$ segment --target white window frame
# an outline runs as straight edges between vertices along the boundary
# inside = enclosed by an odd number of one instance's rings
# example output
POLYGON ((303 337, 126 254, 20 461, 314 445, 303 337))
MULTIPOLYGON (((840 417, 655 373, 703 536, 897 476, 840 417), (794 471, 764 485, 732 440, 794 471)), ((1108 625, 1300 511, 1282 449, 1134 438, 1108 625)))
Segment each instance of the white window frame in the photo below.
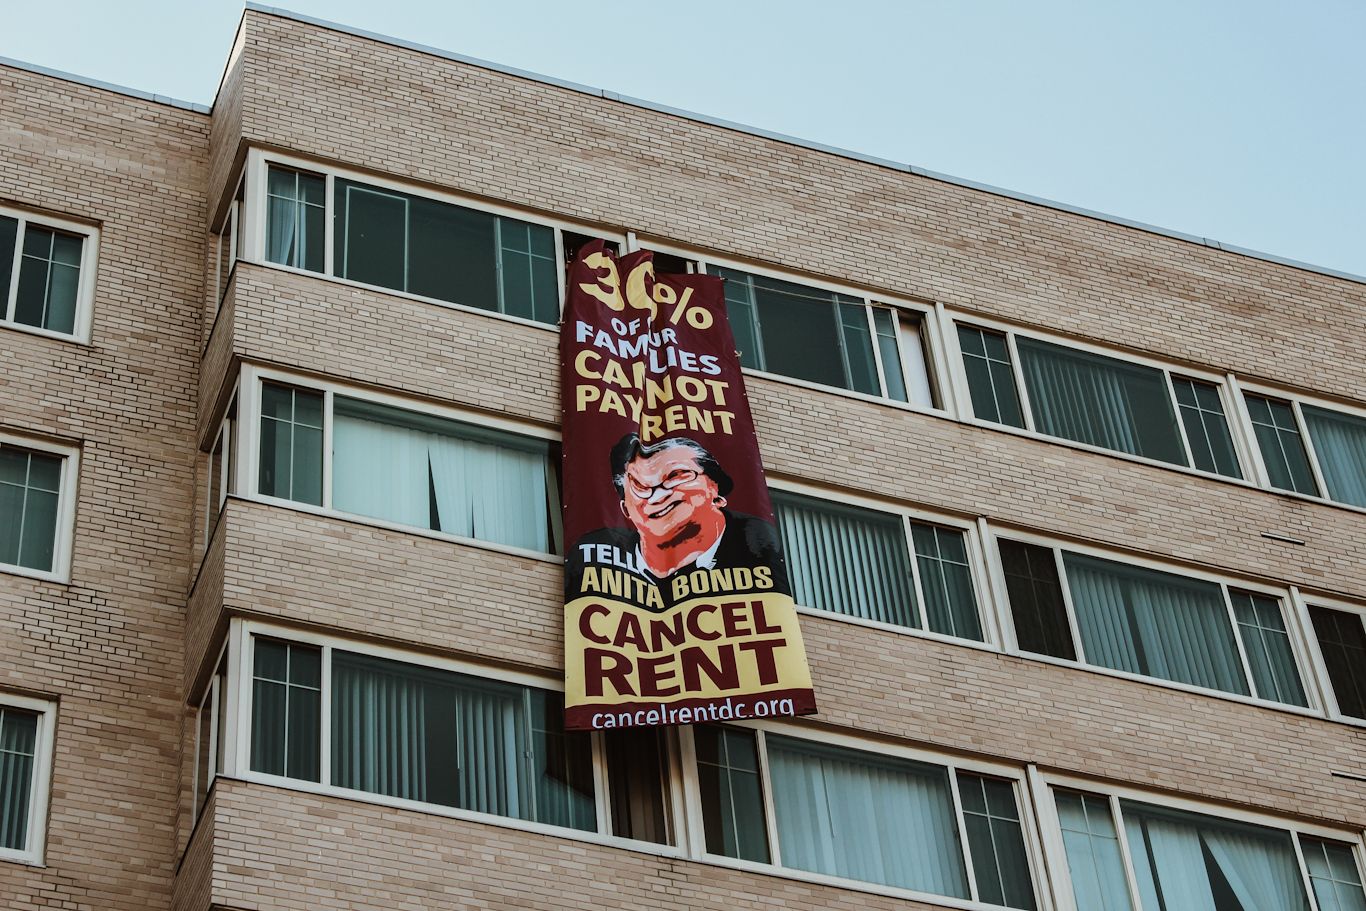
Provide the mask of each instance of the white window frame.
POLYGON ((1043 843, 1049 869, 1055 871, 1057 911, 1077 911, 1061 827, 1054 800, 1054 789, 1081 792, 1108 802, 1120 849, 1132 907, 1141 908, 1120 802, 1126 800, 1197 814, 1215 819, 1257 825, 1290 834, 1310 908, 1315 911, 1319 908, 1304 859, 1300 838, 1305 836, 1339 842, 1351 847, 1359 874, 1366 883, 1366 845, 1361 831, 1335 828, 1297 821, 1253 809, 1233 808, 1166 793, 1157 793, 1117 784, 1104 783, 1063 773, 1044 772, 1031 765, 1029 772, 1042 827, 1043 843))
POLYGON ((222 756, 226 746, 220 742, 220 731, 226 730, 223 716, 225 711, 226 687, 229 643, 225 640, 213 665, 214 670, 197 705, 194 717, 194 734, 192 773, 192 819, 197 819, 204 806, 215 779, 222 771, 222 756), (203 716, 206 711, 210 713, 210 725, 206 776, 204 781, 199 781, 199 761, 203 716))
POLYGON ((234 491, 232 471, 238 448, 234 446, 235 435, 240 432, 235 416, 236 394, 235 389, 229 399, 229 403, 208 451, 205 466, 206 481, 203 492, 203 551, 207 552, 218 519, 229 495, 234 491), (218 496, 214 498, 213 457, 220 444, 223 449, 217 481, 218 496))
POLYGON ((1132 554, 1012 528, 990 527, 986 530, 984 544, 994 556, 989 563, 1006 654, 1065 667, 1076 668, 1113 677, 1244 703, 1305 716, 1326 717, 1319 679, 1319 664, 1311 655, 1304 628, 1290 589, 1132 554), (1302 707, 1251 695, 1240 694, 1101 666, 1086 660, 1080 639, 1080 630, 1063 559, 1064 551, 1219 585, 1249 692, 1256 692, 1242 632, 1231 603, 1230 590, 1235 589, 1276 599, 1279 603, 1288 639, 1308 706, 1302 707), (1000 538, 1048 548, 1053 554, 1072 640, 1077 657, 1074 661, 1019 648, 998 543, 1000 538))
POLYGON ((0 442, 22 448, 62 458, 52 569, 45 571, 0 562, 0 572, 62 583, 70 581, 80 456, 80 449, 74 445, 41 438, 20 435, 0 430, 0 442))
POLYGON ((0 301, 0 326, 42 336, 88 344, 90 340, 93 301, 100 235, 100 228, 55 216, 0 205, 0 216, 18 219, 18 225, 7 299, 0 301), (83 239, 72 333, 63 333, 14 321, 25 234, 29 224, 62 232, 80 235, 83 239))
POLYGON ((245 168, 234 185, 233 196, 220 227, 214 234, 214 271, 212 283, 213 295, 209 312, 215 316, 221 307, 222 299, 231 280, 234 267, 239 258, 242 228, 242 209, 244 198, 245 168), (227 262, 226 271, 224 265, 225 253, 227 262))
POLYGON ((798 604, 798 614, 835 620, 874 629, 999 653, 1001 638, 992 598, 986 552, 981 543, 979 522, 928 511, 842 491, 838 493, 814 485, 781 478, 768 478, 768 485, 772 490, 791 493, 838 506, 853 506, 901 519, 905 546, 912 570, 917 615, 922 623, 922 628, 913 628, 857 617, 798 604), (938 526, 963 533, 978 616, 984 639, 978 641, 936 632, 924 625, 924 597, 911 529, 912 523, 938 526))
POLYGON ((1366 604, 1351 602, 1337 598, 1315 594, 1306 594, 1292 587, 1291 594, 1298 624, 1307 643, 1317 685, 1325 712, 1330 719, 1352 726, 1366 728, 1366 720, 1343 714, 1340 710, 1336 695, 1309 612, 1311 606, 1354 615, 1366 626, 1366 604))
POLYGON ((611 818, 605 798, 605 760, 600 731, 591 734, 597 810, 597 830, 588 831, 345 788, 331 783, 331 743, 332 653, 334 649, 511 684, 563 693, 563 678, 419 653, 340 636, 302 630, 262 621, 234 618, 230 635, 237 646, 229 650, 238 657, 229 663, 228 689, 236 695, 234 716, 229 719, 235 740, 228 746, 232 759, 221 775, 258 783, 526 831, 619 847, 665 857, 680 858, 687 856, 686 847, 691 836, 682 817, 681 767, 674 738, 666 736, 668 773, 664 796, 673 845, 664 845, 611 834, 611 818), (319 762, 320 782, 311 782, 252 770, 250 766, 251 711, 255 641, 259 636, 321 649, 320 740, 319 762))
POLYGON ((1197 367, 1172 363, 1032 328, 1024 329, 1010 323, 973 313, 948 311, 950 325, 955 355, 949 368, 961 402, 961 420, 965 423, 1078 449, 1247 487, 1258 487, 1258 473, 1240 424, 1241 401, 1232 391, 1228 375, 1197 367), (1162 375, 1168 401, 1175 419, 1179 440, 1189 464, 1183 465, 1050 435, 1036 429, 1017 345, 1018 336, 1159 371, 1162 375), (980 329, 1005 336, 1011 360, 1012 375, 1025 426, 1020 428, 979 418, 974 414, 963 355, 957 343, 958 326, 980 329), (1180 404, 1174 392, 1173 378, 1183 378, 1216 386, 1242 478, 1235 478, 1196 467, 1180 404))
MULTIPOLYGON (((455 421, 541 441, 559 442, 559 435, 544 428, 453 407, 380 392, 331 380, 296 374, 273 367, 244 363, 240 375, 237 444, 238 483, 233 495, 294 510, 465 545, 557 564, 563 563, 563 556, 389 521, 341 511, 332 506, 333 404, 337 395, 431 417, 455 421), (323 394, 323 449, 322 504, 317 506, 259 493, 261 397, 263 382, 271 382, 323 394)), ((552 526, 551 537, 562 536, 562 532, 552 526)))
POLYGON ((866 893, 919 901, 945 907, 1002 911, 1002 906, 983 903, 977 899, 978 885, 966 832, 966 822, 959 792, 958 773, 978 774, 1008 781, 1013 786, 1036 905, 1042 911, 1053 909, 1034 799, 1023 767, 969 758, 827 730, 819 730, 785 721, 728 721, 726 725, 754 731, 770 861, 763 863, 706 852, 695 744, 691 725, 678 728, 686 762, 684 790, 696 822, 690 827, 696 838, 690 846, 691 857, 716 865, 866 893), (766 738, 770 733, 844 749, 931 764, 948 770, 956 822, 971 898, 964 899, 862 881, 783 866, 777 832, 766 738))
POLYGON ((780 383, 889 406, 913 412, 952 418, 954 399, 943 371, 944 345, 935 306, 923 301, 786 271, 773 266, 749 262, 704 250, 682 246, 660 238, 631 234, 633 246, 693 261, 700 275, 718 267, 734 270, 859 299, 865 308, 881 394, 873 395, 749 367, 743 367, 743 373, 780 383), (909 369, 908 346, 918 345, 924 359, 924 374, 931 400, 938 398, 939 406, 899 401, 886 396, 886 376, 872 312, 875 308, 889 310, 893 316, 902 376, 909 398, 919 372, 909 369), (910 323, 916 323, 919 331, 909 327, 910 323))
MULTIPOLYGON (((239 259, 261 266, 432 304, 463 312, 496 318, 557 333, 557 326, 522 317, 347 279, 336 274, 335 230, 335 181, 339 179, 360 183, 375 188, 424 198, 552 229, 557 257, 562 262, 565 232, 593 236, 624 245, 627 239, 624 231, 498 203, 466 195, 450 192, 259 148, 248 149, 245 170, 246 185, 243 247, 239 259), (324 270, 316 272, 267 261, 265 241, 268 181, 267 170, 273 165, 325 178, 325 223, 324 270)), ((562 308, 565 288, 564 269, 556 265, 558 305, 562 308)))
MULTIPOLYGON (((601 731, 592 733, 598 830, 587 831, 342 788, 330 783, 331 652, 335 649, 524 686, 563 692, 561 677, 421 653, 339 636, 241 617, 232 619, 225 651, 228 658, 227 699, 223 701, 231 738, 219 775, 239 780, 619 848, 662 857, 680 859, 872 894, 919 900, 970 911, 1001 911, 998 906, 782 867, 777 863, 763 864, 706 853, 692 727, 665 729, 669 777, 665 789, 666 811, 674 844, 665 845, 611 835, 601 731), (250 770, 250 747, 254 641, 259 636, 321 649, 320 782, 310 782, 250 770)), ((958 771, 1009 780, 1014 787, 1036 901, 1041 911, 1052 911, 1037 812, 1024 770, 1019 766, 960 757, 782 722, 734 722, 735 726, 756 730, 771 856, 778 857, 779 848, 773 826, 770 785, 763 739, 765 731, 862 751, 931 763, 949 770, 957 818, 971 889, 976 889, 957 786, 958 771)))
POLYGON ((1301 408, 1305 405, 1366 420, 1366 406, 1335 401, 1324 398, 1286 390, 1252 380, 1242 379, 1238 385, 1238 406, 1247 422, 1246 431, 1250 437, 1252 453, 1256 461, 1261 486, 1275 494, 1327 505, 1360 513, 1366 513, 1366 507, 1332 499, 1328 494, 1328 489, 1308 427, 1301 408), (1271 486, 1246 402, 1247 395, 1272 399, 1290 404, 1305 451, 1309 466, 1319 494, 1307 494, 1271 486))
POLYGON ((22 850, 0 848, 0 862, 6 861, 37 866, 41 866, 44 861, 53 758, 53 748, 57 718, 57 701, 25 696, 0 691, 0 707, 32 712, 38 715, 35 737, 35 746, 26 831, 25 845, 22 850))

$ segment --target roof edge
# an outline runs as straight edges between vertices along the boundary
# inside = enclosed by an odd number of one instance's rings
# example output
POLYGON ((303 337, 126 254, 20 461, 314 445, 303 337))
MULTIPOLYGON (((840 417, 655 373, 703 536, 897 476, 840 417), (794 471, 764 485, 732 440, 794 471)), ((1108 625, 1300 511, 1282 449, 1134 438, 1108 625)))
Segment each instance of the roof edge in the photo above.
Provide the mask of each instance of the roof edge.
POLYGON ((0 56, 0 65, 81 85, 200 114, 211 114, 211 106, 185 101, 87 77, 11 58, 0 56))

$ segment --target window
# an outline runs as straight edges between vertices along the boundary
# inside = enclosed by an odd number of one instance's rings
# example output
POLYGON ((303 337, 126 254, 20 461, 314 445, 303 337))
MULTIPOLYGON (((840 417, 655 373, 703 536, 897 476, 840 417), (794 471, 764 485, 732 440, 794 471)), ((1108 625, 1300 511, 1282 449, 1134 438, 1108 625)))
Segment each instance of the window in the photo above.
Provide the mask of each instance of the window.
POLYGON ((87 273, 93 264, 94 231, 81 226, 35 218, 23 213, 0 209, 0 323, 37 329, 59 335, 76 336, 82 334, 89 282, 87 273))
POLYGON ((232 486, 236 467, 236 432, 235 405, 230 405, 228 412, 221 423, 206 463, 203 541, 206 548, 211 538, 216 522, 232 486))
POLYGON ((1328 497, 1336 501, 1366 508, 1366 418, 1302 404, 1301 411, 1328 497))
POLYGON ((979 641, 983 638, 965 536, 961 530, 915 522, 895 514, 834 503, 774 489, 771 494, 780 529, 795 599, 802 605, 854 617, 979 641))
POLYGON ((76 456, 74 450, 0 435, 0 568, 25 574, 49 578, 62 578, 67 570, 74 499, 70 492, 74 486, 76 456))
POLYGON ((40 863, 47 815, 46 807, 54 709, 53 704, 40 700, 0 694, 0 860, 40 863))
POLYGON ((325 251, 325 177, 273 166, 268 169, 267 202, 267 240, 266 259, 271 262, 317 272, 323 271, 325 251))
POLYGON ((708 269, 726 279, 725 294, 730 320, 742 366, 825 385, 935 408, 918 317, 912 313, 875 305, 870 300, 713 265, 708 269))
POLYGON ((195 726, 194 813, 196 818, 217 775, 222 771, 225 746, 225 714, 223 704, 226 694, 226 682, 227 676, 226 659, 222 659, 197 709, 195 726))
POLYGON ((1265 595, 1234 590, 1223 584, 1081 554, 1001 539, 999 545, 1019 648, 1115 670, 1302 707, 1308 704, 1279 600, 1265 595))
POLYGON ((242 216, 245 184, 240 178, 235 197, 229 207, 223 222, 214 239, 214 255, 215 263, 213 293, 211 312, 216 313, 228 286, 234 266, 244 248, 242 241, 243 221, 242 216))
POLYGON ((1116 799, 1055 788, 1053 792, 1061 828, 1074 899, 1079 911, 1299 911, 1311 911, 1304 869, 1321 911, 1366 908, 1359 871, 1350 844, 1306 835, 1279 826, 1228 819, 1127 799, 1116 799), (1125 873, 1126 863, 1132 872, 1133 890, 1125 873))
POLYGON ((1308 611, 1340 714, 1366 721, 1366 619, 1362 614, 1311 605, 1308 611))
POLYGON ((693 730, 707 853, 765 863, 770 860, 756 739, 756 734, 750 730, 701 724, 693 730))
POLYGON ((1171 375, 1165 370, 1012 333, 1004 333, 959 324, 958 335, 974 415, 982 420, 1013 426, 1101 448, 1239 478, 1241 473, 1218 384, 1171 375), (1012 356, 1012 345, 1018 356, 1018 365, 1012 356))
POLYGON ((769 771, 777 845, 771 846, 780 866, 916 891, 1026 909, 1037 907, 1013 782, 916 760, 768 733, 760 735, 769 771))
POLYGON ((560 513, 556 455, 552 442, 348 396, 264 382, 261 389, 260 493, 399 525, 544 553, 560 552, 560 513), (323 452, 324 425, 330 426, 331 447, 323 452), (327 490, 322 489, 325 469, 332 480, 327 490))
POLYGON ((1244 397, 1270 485, 1275 488, 1315 496, 1324 496, 1337 502, 1366 508, 1366 417, 1293 400, 1286 400, 1245 392, 1244 397))
POLYGON ((667 732, 658 729, 618 732, 603 736, 563 730, 563 698, 559 692, 328 644, 311 645, 254 635, 249 754, 251 772, 315 783, 334 792, 471 812, 668 845, 674 842, 667 732), (599 760, 604 771, 606 815, 600 815, 594 767, 599 760))
POLYGON ((1318 492, 1293 408, 1290 403, 1248 394, 1245 398, 1271 487, 1314 495, 1318 492))

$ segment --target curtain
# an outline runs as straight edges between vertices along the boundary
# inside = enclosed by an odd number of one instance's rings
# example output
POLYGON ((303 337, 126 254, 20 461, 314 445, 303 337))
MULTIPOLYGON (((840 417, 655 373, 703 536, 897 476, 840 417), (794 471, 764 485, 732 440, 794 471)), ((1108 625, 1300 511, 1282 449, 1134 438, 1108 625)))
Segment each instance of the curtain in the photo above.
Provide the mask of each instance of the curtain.
POLYGON ((461 687, 456 697, 456 732, 458 775, 458 806, 475 811, 520 818, 533 818, 533 809, 525 792, 526 770, 521 764, 526 746, 526 722, 518 692, 512 688, 481 684, 461 687))
POLYGON ((1108 804, 1104 799, 1064 792, 1055 792, 1055 802, 1061 827, 1074 898, 1078 911, 1132 911, 1118 838, 1108 804))
POLYGON ((949 635, 981 641, 982 635, 964 540, 961 532, 913 523, 912 532, 924 602, 926 626, 931 630, 949 635))
POLYGON ((1297 861, 1288 833, 1268 833, 1252 827, 1230 827, 1207 828, 1201 836, 1225 878, 1246 911, 1310 911, 1297 861))
POLYGON ((549 550, 546 497, 547 479, 547 457, 544 453, 452 436, 433 434, 429 438, 432 473, 440 530, 453 534, 545 552, 549 550))
POLYGON ((1084 443, 1183 465, 1187 464, 1165 380, 1161 371, 1021 337, 1016 342, 1036 428, 1041 432, 1084 443))
POLYGON ((1248 687, 1219 585, 1068 552, 1064 559, 1086 660, 1110 668, 1247 695, 1248 687))
POLYGON ((334 418, 333 505, 338 510, 422 528, 430 528, 429 448, 428 433, 350 414, 342 407, 337 407, 334 418))
POLYGON ((23 850, 26 844, 27 829, 36 737, 37 715, 0 708, 0 848, 23 850))
POLYGON ((1142 907, 1146 911, 1225 911, 1216 906, 1197 827, 1187 822, 1181 822, 1163 817, 1157 818, 1137 812, 1127 802, 1124 807, 1128 840, 1142 907))
POLYGON ((1345 503, 1366 507, 1366 419, 1310 406, 1302 406, 1302 412, 1330 498, 1345 503))
POLYGON ((276 264, 297 265, 295 253, 298 244, 302 205, 294 198, 293 173, 271 171, 272 185, 277 176, 290 178, 289 186, 281 190, 290 194, 289 198, 275 195, 276 187, 272 186, 272 194, 268 197, 267 234, 267 260, 276 264))
POLYGON ((774 491, 771 496, 779 521, 794 597, 798 603, 814 608, 918 629, 913 580, 902 519, 872 511, 819 503, 811 499, 774 491))
POLYGON ((445 756, 431 755, 427 729, 428 681, 392 666, 337 652, 333 665, 333 721, 332 730, 333 782, 342 787, 418 801, 428 801, 440 795, 428 794, 429 761, 438 766, 445 756))
POLYGON ((947 769, 772 736, 767 739, 781 858, 784 866, 966 899, 969 893, 947 769))
POLYGON ((1279 602, 1273 598, 1236 591, 1230 593, 1257 693, 1260 697, 1305 707, 1307 702, 1279 602))

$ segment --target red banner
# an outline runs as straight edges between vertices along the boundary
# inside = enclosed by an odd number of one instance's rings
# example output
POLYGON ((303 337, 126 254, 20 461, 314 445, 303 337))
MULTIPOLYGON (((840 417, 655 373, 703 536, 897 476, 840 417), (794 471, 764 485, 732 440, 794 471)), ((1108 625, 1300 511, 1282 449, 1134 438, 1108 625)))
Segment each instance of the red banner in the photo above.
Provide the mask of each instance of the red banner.
POLYGON ((719 277, 687 274, 656 275, 649 251, 617 258, 599 241, 586 246, 571 267, 561 331, 565 542, 566 728, 579 730, 800 715, 817 708, 719 277))

